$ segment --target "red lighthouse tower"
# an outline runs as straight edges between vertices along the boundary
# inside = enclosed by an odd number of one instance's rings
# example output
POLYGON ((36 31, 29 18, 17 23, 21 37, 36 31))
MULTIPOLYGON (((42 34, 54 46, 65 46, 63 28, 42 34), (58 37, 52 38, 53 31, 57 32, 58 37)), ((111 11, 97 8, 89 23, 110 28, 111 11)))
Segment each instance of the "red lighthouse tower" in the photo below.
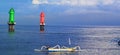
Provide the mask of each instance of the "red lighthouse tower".
POLYGON ((45 25, 45 21, 43 20, 45 20, 45 16, 44 12, 41 12, 40 17, 40 25, 45 25))
POLYGON ((45 20, 45 16, 44 12, 41 12, 40 15, 40 31, 44 31, 45 20))

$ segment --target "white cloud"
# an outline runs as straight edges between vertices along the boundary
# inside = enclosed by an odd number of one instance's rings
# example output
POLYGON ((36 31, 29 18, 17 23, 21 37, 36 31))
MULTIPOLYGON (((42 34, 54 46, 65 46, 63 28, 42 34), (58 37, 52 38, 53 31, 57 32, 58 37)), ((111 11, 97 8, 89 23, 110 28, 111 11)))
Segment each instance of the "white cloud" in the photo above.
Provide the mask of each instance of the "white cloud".
POLYGON ((37 4, 38 6, 42 4, 55 5, 70 6, 72 7, 70 7, 65 9, 62 13, 67 14, 72 14, 87 13, 108 13, 113 12, 117 9, 119 9, 120 5, 119 7, 120 3, 120 0, 33 0, 32 2, 33 4, 37 4), (104 7, 105 9, 106 10, 103 9, 104 7), (113 8, 114 7, 116 8, 113 8))
POLYGON ((79 4, 77 5, 88 6, 96 6, 98 4, 98 0, 79 0, 78 2, 79 4))
POLYGON ((33 4, 40 4, 40 1, 38 0, 33 0, 32 3, 33 4))
POLYGON ((115 0, 102 0, 103 5, 109 5, 113 4, 115 0))
POLYGON ((46 0, 32 0, 32 4, 48 4, 48 1, 46 0))
POLYGON ((65 11, 64 10, 64 14, 68 14, 66 15, 70 14, 69 15, 77 14, 81 14, 94 13, 109 13, 107 11, 99 10, 94 10, 82 9, 81 10, 77 9, 71 9, 73 8, 69 9, 65 11))
POLYGON ((60 1, 56 0, 52 1, 54 0, 33 0, 32 3, 33 4, 47 4, 60 5, 64 5, 77 6, 96 6, 101 4, 106 5, 113 4, 115 0, 58 0, 60 1))

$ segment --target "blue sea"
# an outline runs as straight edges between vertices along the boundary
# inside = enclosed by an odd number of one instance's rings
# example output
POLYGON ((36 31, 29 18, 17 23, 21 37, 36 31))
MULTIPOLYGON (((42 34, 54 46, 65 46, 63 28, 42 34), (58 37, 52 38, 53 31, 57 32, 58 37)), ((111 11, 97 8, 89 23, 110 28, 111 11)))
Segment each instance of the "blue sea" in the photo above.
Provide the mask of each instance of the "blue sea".
POLYGON ((8 32, 8 26, 6 25, 1 25, 0 28, 0 55, 120 55, 120 45, 119 47, 118 42, 120 39, 120 27, 118 26, 47 26, 43 27, 46 29, 44 31, 40 31, 40 27, 36 25, 15 25, 15 31, 13 32, 8 32), (48 46, 53 47, 57 45, 71 47, 80 46, 81 50, 85 50, 84 51, 76 52, 42 52, 34 51, 34 49, 39 49, 43 46, 48 46), (69 37, 71 41, 71 44, 69 44, 69 37))

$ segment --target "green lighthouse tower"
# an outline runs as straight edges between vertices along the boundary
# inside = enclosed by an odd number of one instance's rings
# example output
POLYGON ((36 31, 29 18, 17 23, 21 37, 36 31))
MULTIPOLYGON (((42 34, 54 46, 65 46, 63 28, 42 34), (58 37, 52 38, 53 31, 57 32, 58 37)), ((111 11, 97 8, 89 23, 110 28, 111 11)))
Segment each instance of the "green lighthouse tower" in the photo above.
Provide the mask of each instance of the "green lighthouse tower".
POLYGON ((14 18, 14 16, 15 12, 13 8, 11 8, 9 12, 9 20, 8 24, 9 26, 9 30, 10 32, 14 32, 14 25, 16 24, 14 18))

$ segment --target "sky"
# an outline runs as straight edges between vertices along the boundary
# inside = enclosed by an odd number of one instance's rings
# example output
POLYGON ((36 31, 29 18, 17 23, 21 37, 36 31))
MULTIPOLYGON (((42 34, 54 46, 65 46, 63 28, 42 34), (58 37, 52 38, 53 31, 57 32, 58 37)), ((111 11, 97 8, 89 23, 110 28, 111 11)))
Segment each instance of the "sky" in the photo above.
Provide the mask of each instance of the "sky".
POLYGON ((45 14, 45 21, 46 25, 66 25, 70 26, 73 25, 77 26, 82 25, 95 25, 106 26, 108 25, 113 26, 115 25, 120 26, 120 0, 1 0, 0 3, 0 20, 1 18, 0 23, 2 25, 7 25, 8 19, 9 19, 9 15, 8 11, 9 13, 10 8, 14 8, 15 12, 15 17, 16 25, 39 25, 40 13, 43 11, 45 14))

